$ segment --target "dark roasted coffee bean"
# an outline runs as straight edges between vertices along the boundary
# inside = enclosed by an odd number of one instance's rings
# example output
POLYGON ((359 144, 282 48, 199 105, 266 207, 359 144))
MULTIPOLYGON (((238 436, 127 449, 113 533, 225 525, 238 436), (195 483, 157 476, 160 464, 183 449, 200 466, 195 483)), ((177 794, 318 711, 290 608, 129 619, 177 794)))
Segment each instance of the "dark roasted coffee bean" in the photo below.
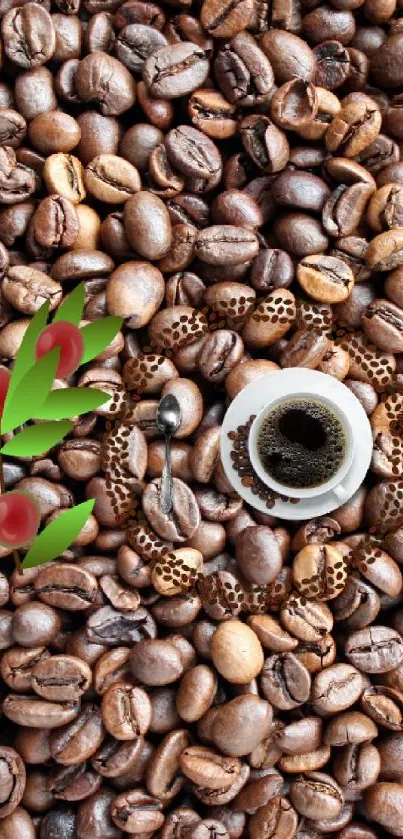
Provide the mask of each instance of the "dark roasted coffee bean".
POLYGON ((240 32, 219 52, 214 63, 215 74, 220 87, 229 102, 241 106, 253 106, 266 101, 274 83, 273 71, 269 61, 257 44, 254 38, 247 32, 240 32))
POLYGON ((313 51, 316 61, 315 84, 330 91, 335 90, 346 82, 351 72, 351 56, 345 46, 338 40, 326 40, 315 47, 313 51))
POLYGON ((240 124, 239 129, 241 137, 245 150, 257 167, 263 171, 271 174, 283 170, 289 160, 290 148, 285 133, 278 128, 267 116, 253 115, 243 119, 240 124))

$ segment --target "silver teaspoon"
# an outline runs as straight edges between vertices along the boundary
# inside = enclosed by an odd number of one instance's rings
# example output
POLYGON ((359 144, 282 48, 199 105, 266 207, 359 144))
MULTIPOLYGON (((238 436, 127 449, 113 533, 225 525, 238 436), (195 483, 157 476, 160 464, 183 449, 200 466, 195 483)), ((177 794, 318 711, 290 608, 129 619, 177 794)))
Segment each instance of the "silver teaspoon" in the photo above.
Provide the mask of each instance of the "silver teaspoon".
POLYGON ((172 474, 170 445, 171 441, 171 437, 177 430, 180 424, 181 418, 181 412, 179 403, 174 395, 168 394, 160 400, 157 411, 156 421, 158 429, 165 435, 165 462, 161 479, 160 492, 160 509, 165 514, 169 513, 172 507, 172 474))

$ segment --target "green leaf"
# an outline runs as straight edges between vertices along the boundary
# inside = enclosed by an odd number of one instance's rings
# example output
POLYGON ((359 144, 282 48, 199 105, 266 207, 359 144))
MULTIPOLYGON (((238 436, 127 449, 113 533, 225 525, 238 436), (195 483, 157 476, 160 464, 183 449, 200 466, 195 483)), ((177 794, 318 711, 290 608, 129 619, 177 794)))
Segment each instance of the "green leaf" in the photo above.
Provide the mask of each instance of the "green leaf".
POLYGON ((110 400, 111 396, 107 393, 94 388, 79 387, 73 387, 66 389, 52 390, 41 406, 39 411, 35 418, 38 419, 63 419, 72 417, 86 413, 95 409, 110 400))
POLYGON ((81 334, 84 341, 84 353, 79 365, 86 363, 95 357, 109 345, 123 324, 123 318, 112 316, 108 316, 85 326, 81 330, 81 334))
POLYGON ((66 321, 78 326, 81 320, 84 307, 85 297, 85 292, 84 283, 80 283, 67 297, 62 303, 53 319, 53 322, 66 321))
POLYGON ((34 456, 42 454, 46 452, 66 436, 74 426, 74 422, 64 421, 59 422, 49 422, 33 425, 23 430, 5 444, 0 451, 4 454, 16 456, 34 456))
POLYGON ((40 334, 46 326, 49 310, 49 301, 45 301, 33 318, 25 334, 14 363, 5 406, 5 411, 18 384, 29 369, 35 362, 35 347, 40 334))
POLYGON ((59 360, 60 348, 56 347, 44 356, 21 378, 12 395, 11 399, 7 398, 1 424, 1 435, 6 433, 21 425, 30 419, 37 418, 41 407, 49 392, 54 379, 59 360))
POLYGON ((33 567, 50 561, 58 557, 76 538, 82 529, 91 513, 95 503, 95 499, 90 499, 64 512, 48 525, 37 537, 26 555, 22 564, 23 569, 33 567))

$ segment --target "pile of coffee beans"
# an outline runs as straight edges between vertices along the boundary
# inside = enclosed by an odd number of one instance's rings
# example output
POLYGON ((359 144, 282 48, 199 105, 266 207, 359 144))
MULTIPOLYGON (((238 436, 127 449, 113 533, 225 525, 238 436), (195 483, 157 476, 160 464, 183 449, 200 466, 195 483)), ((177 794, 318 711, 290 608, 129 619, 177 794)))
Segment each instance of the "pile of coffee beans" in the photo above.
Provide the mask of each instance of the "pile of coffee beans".
POLYGON ((41 457, 4 459, 4 486, 28 491, 39 503, 43 525, 85 498, 96 498, 95 510, 74 543, 55 562, 17 574, 10 551, 0 548, 0 839, 371 839, 403 835, 403 480, 403 69, 403 6, 401 0, 101 0, 0 0, 0 363, 11 368, 30 320, 46 299, 53 313, 80 281, 87 290, 83 324, 116 314, 125 324, 106 350, 66 383, 108 391, 111 402, 76 420, 70 437, 41 457), (369 476, 353 497, 331 515, 297 525, 249 509, 230 487, 219 458, 220 429, 228 403, 252 380, 283 367, 309 367, 343 380, 363 404, 373 427, 374 449, 369 476), (158 505, 165 446, 154 421, 159 398, 170 392, 180 401, 181 424, 172 444, 174 480, 172 513, 162 514, 158 505), (276 595, 264 608, 256 593, 271 586, 276 595))

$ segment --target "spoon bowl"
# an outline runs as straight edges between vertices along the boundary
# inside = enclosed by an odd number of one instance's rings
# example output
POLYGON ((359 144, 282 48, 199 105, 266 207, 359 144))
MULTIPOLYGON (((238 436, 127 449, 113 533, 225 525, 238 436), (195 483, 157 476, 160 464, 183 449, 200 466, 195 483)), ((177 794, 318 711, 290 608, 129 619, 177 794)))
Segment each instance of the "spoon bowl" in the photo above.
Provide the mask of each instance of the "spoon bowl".
POLYGON ((179 402, 175 396, 171 394, 167 394, 160 401, 158 406, 156 420, 158 429, 164 434, 173 435, 177 430, 180 424, 181 418, 181 414, 179 402))
POLYGON ((181 420, 181 412, 179 403, 176 397, 172 394, 168 394, 161 399, 158 406, 156 419, 157 427, 165 435, 165 461, 161 479, 160 490, 160 508, 163 513, 168 514, 172 507, 172 473, 170 451, 170 446, 171 436, 178 430, 181 420))

